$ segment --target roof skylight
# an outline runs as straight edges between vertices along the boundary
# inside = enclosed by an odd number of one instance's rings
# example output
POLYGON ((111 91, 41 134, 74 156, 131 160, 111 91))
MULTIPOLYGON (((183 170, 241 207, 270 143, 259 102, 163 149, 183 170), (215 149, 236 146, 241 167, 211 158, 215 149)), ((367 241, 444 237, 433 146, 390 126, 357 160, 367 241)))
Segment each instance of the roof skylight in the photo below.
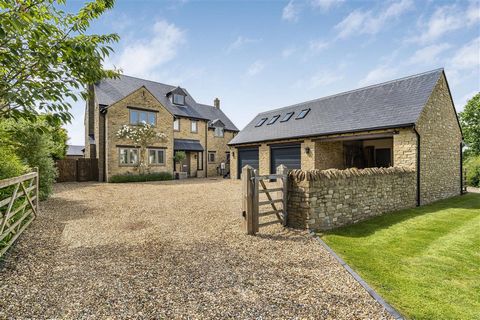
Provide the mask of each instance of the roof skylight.
POLYGON ((293 116, 294 112, 288 112, 283 118, 281 121, 281 122, 285 122, 287 121, 293 116))
POLYGON ((277 115, 273 117, 267 124, 268 125, 274 124, 280 117, 280 115, 277 115))
POLYGON ((255 126, 255 127, 259 127, 263 125, 266 121, 268 118, 261 118, 255 126))
POLYGON ((302 119, 306 117, 306 116, 309 112, 311 109, 309 108, 307 109, 303 109, 296 118, 298 121, 298 119, 302 119))

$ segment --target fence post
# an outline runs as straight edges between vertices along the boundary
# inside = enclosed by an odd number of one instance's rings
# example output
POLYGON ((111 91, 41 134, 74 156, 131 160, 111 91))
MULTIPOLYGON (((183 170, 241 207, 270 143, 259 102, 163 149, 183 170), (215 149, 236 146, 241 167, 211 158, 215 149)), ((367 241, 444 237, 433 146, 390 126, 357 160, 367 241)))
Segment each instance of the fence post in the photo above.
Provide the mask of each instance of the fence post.
POLYGON ((244 220, 244 228, 247 234, 251 235, 255 235, 253 220, 253 185, 252 180, 253 172, 253 168, 247 165, 242 168, 241 178, 242 184, 242 205, 244 220))
POLYGON ((252 180, 253 184, 253 213, 253 219, 254 233, 259 232, 259 181, 258 176, 259 178, 259 173, 257 169, 253 170, 254 175, 254 179, 252 180))
POLYGON ((282 164, 277 167, 276 172, 278 174, 282 175, 282 190, 283 196, 282 194, 283 200, 282 204, 283 206, 283 225, 286 226, 287 224, 288 213, 287 212, 287 203, 288 183, 288 168, 284 165, 282 164))
POLYGON ((35 193, 36 198, 35 199, 35 217, 39 212, 39 175, 39 168, 34 166, 33 171, 36 172, 35 183, 36 184, 35 193))

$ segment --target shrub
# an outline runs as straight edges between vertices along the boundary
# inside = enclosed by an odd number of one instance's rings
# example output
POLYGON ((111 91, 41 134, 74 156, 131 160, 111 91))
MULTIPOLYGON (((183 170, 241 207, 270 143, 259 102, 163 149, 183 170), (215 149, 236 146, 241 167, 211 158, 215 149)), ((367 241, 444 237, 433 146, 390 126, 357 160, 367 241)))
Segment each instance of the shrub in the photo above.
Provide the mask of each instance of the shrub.
POLYGON ((480 187, 480 155, 478 156, 470 156, 466 161, 464 166, 466 170, 466 175, 467 185, 475 187, 480 187))
POLYGON ((165 172, 161 172, 163 173, 155 173, 138 175, 134 174, 128 174, 116 175, 112 176, 109 180, 109 182, 114 183, 140 182, 155 181, 159 181, 172 180, 173 178, 171 173, 165 172))
POLYGON ((19 158, 15 153, 13 149, 6 147, 0 147, 0 180, 9 178, 21 175, 27 171, 27 167, 23 164, 19 158))

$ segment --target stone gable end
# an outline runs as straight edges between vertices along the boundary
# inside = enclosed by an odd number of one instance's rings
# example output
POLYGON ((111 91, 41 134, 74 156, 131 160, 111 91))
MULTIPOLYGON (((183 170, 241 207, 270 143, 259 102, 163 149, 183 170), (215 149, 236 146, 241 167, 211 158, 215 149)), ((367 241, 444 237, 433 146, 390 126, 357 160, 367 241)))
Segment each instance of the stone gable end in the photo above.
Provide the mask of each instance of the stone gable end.
POLYGON ((106 145, 107 155, 106 159, 107 165, 107 172, 106 181, 113 175, 120 174, 132 173, 136 172, 134 166, 123 166, 119 164, 118 147, 121 145, 128 146, 133 144, 129 140, 117 138, 116 134, 121 127, 129 124, 129 107, 147 110, 156 111, 156 131, 165 133, 167 136, 167 141, 154 143, 151 147, 166 148, 165 165, 153 165, 149 168, 151 172, 173 172, 173 116, 146 88, 142 87, 110 106, 106 115, 106 145))
POLYGON ((461 188, 461 175, 460 154, 462 137, 454 106, 449 91, 445 76, 442 74, 437 83, 416 124, 417 131, 420 135, 420 178, 421 205, 460 194, 461 188))

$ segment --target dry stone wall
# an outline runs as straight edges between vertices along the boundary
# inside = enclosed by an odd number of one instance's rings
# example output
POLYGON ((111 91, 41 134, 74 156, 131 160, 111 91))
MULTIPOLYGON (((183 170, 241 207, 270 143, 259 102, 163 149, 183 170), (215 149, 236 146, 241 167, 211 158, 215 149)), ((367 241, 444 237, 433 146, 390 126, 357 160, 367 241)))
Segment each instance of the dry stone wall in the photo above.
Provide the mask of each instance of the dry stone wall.
POLYGON ((358 222, 388 212, 414 207, 416 203, 416 183, 415 172, 407 168, 390 167, 392 168, 376 168, 336 170, 338 169, 305 171, 301 170, 295 170, 290 173, 288 196, 288 225, 297 228, 317 230, 326 230, 358 222))

